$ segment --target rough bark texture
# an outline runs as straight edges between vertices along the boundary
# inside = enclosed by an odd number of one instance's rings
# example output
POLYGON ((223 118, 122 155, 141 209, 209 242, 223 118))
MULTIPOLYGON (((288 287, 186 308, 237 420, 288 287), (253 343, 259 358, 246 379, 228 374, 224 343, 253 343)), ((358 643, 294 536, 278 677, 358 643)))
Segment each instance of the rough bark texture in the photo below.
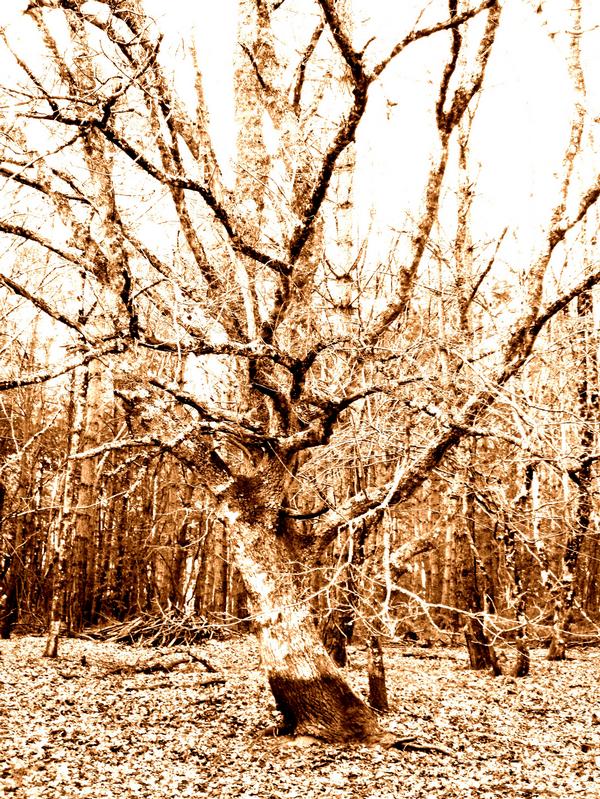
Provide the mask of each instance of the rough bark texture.
POLYGON ((382 734, 375 712, 351 690, 342 674, 327 653, 313 621, 309 603, 299 598, 286 545, 278 531, 278 510, 286 473, 276 463, 263 468, 261 476, 250 480, 238 480, 221 508, 220 516, 226 526, 233 559, 245 582, 252 611, 257 622, 262 664, 278 708, 283 718, 282 733, 308 735, 331 742, 374 741, 382 734))
MULTIPOLYGON (((283 674, 273 669, 268 678, 277 706, 283 717, 283 732, 313 736, 332 742, 346 742, 356 740, 367 742, 376 741, 382 733, 371 711, 352 691, 340 674, 331 670, 331 661, 325 658, 317 658, 311 666, 317 670, 317 675, 307 680, 294 674, 283 674)), ((299 660, 288 665, 291 670, 297 669, 299 674, 306 664, 299 660)))
MULTIPOLYGON (((74 531, 73 502, 76 479, 74 460, 69 460, 65 471, 61 511, 57 526, 57 537, 53 559, 52 578, 52 592, 48 631, 44 657, 57 658, 60 632, 64 621, 65 601, 67 582, 67 562, 68 548, 72 545, 74 531)), ((85 382, 84 370, 73 373, 70 396, 70 416, 72 420, 72 430, 68 454, 73 455, 78 451, 84 422, 85 400, 85 382)))

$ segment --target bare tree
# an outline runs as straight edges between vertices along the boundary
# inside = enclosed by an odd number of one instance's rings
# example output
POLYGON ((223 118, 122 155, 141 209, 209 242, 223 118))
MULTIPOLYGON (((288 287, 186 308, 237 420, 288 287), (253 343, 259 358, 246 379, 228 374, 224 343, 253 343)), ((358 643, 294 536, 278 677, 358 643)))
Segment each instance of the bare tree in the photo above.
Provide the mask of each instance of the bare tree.
MULTIPOLYGON (((338 536, 380 522, 386 510, 408 501, 464 437, 481 435, 490 408, 531 355, 539 332, 553 315, 600 280, 595 268, 548 298, 544 292, 550 261, 569 245, 600 191, 598 174, 583 179, 583 189, 573 185, 572 157, 567 149, 559 197, 537 242, 537 253, 522 271, 524 307, 490 352, 456 341, 442 388, 430 351, 437 346, 418 337, 424 279, 442 223, 444 196, 460 123, 482 90, 501 18, 500 2, 417 4, 400 16, 405 29, 386 53, 342 4, 324 0, 308 4, 245 2, 240 7, 248 32, 237 53, 239 142, 237 184, 232 190, 223 179, 209 135, 201 75, 196 68, 193 100, 178 95, 164 62, 161 33, 140 2, 83 3, 78 0, 38 0, 29 4, 21 23, 34 44, 28 49, 8 31, 4 45, 13 58, 15 80, 3 87, 4 103, 15 111, 2 122, 2 165, 12 209, 0 222, 6 242, 25 248, 32 264, 49 259, 44 271, 11 272, 10 248, 0 282, 52 320, 54 335, 69 353, 40 372, 4 382, 3 389, 41 380, 92 362, 109 370, 116 395, 127 410, 128 430, 86 449, 71 448, 71 459, 92 459, 117 449, 142 458, 151 451, 169 452, 188 468, 213 498, 216 517, 227 533, 228 555, 241 573, 259 634, 263 666, 283 719, 282 731, 310 734, 331 741, 382 739, 375 712, 352 691, 319 639, 303 589, 303 575, 338 536), (342 171, 355 168, 351 149, 363 131, 371 95, 390 69, 402 69, 416 42, 428 42, 437 58, 431 74, 436 86, 429 113, 433 133, 428 172, 414 193, 422 198, 396 252, 370 263, 327 242, 328 223, 337 217, 345 239, 342 171), (343 456, 351 418, 370 398, 379 400, 361 435, 372 437, 374 458, 384 451, 390 468, 379 471, 378 481, 350 494, 332 479, 325 492, 318 482, 324 455, 343 456), (413 444, 398 434, 399 407, 408 408, 413 444), (301 5, 307 28, 289 22, 301 5)), ((473 298, 481 289, 481 280, 470 287, 473 298)))

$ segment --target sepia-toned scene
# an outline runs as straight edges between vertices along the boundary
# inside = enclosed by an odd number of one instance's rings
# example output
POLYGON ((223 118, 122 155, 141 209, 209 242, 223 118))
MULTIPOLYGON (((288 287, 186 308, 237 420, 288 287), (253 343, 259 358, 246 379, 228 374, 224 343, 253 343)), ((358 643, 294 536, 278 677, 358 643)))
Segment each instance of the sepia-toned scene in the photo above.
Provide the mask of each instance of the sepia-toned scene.
POLYGON ((237 799, 533 799, 600 798, 600 6, 595 0, 404 0, 1 0, 0 22, 0 794, 17 799, 178 799, 182 797, 237 799))

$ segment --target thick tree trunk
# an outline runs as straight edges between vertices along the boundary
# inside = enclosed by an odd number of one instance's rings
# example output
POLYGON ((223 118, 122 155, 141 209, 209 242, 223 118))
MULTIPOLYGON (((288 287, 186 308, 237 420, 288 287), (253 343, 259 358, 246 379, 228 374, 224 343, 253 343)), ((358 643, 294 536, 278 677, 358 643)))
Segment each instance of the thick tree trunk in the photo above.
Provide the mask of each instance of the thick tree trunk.
MULTIPOLYGON (((309 604, 298 597, 287 550, 282 537, 277 534, 277 511, 267 507, 251 507, 242 495, 223 504, 220 515, 227 528, 232 557, 243 578, 258 627, 262 664, 278 708, 283 718, 282 733, 313 736, 331 742, 346 742, 352 740, 371 742, 378 740, 382 734, 375 712, 352 691, 341 672, 329 657, 314 625, 309 604)), ((267 493, 264 485, 253 491, 254 503, 260 502, 258 493, 267 493)))

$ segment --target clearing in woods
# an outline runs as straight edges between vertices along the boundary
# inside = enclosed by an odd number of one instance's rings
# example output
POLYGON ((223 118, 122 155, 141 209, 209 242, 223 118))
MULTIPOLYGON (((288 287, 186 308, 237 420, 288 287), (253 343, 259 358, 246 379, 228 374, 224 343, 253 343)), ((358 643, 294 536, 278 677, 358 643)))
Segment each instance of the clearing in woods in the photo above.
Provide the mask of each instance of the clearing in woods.
MULTIPOLYGON (((348 746, 333 746, 261 736, 261 730, 278 720, 251 637, 209 642, 185 651, 162 650, 80 640, 62 640, 59 660, 43 659, 44 639, 30 636, 0 642, 0 795, 20 799, 88 797, 102 799, 209 797, 252 799, 343 797, 358 799, 458 798, 462 799, 600 797, 600 650, 571 650, 568 662, 547 663, 541 650, 533 653, 531 676, 518 680, 468 671, 463 650, 391 646, 385 651, 391 711, 382 723, 398 735, 439 743, 453 754, 348 746)), ((365 652, 352 647, 348 676, 358 692, 366 691, 365 652)))

